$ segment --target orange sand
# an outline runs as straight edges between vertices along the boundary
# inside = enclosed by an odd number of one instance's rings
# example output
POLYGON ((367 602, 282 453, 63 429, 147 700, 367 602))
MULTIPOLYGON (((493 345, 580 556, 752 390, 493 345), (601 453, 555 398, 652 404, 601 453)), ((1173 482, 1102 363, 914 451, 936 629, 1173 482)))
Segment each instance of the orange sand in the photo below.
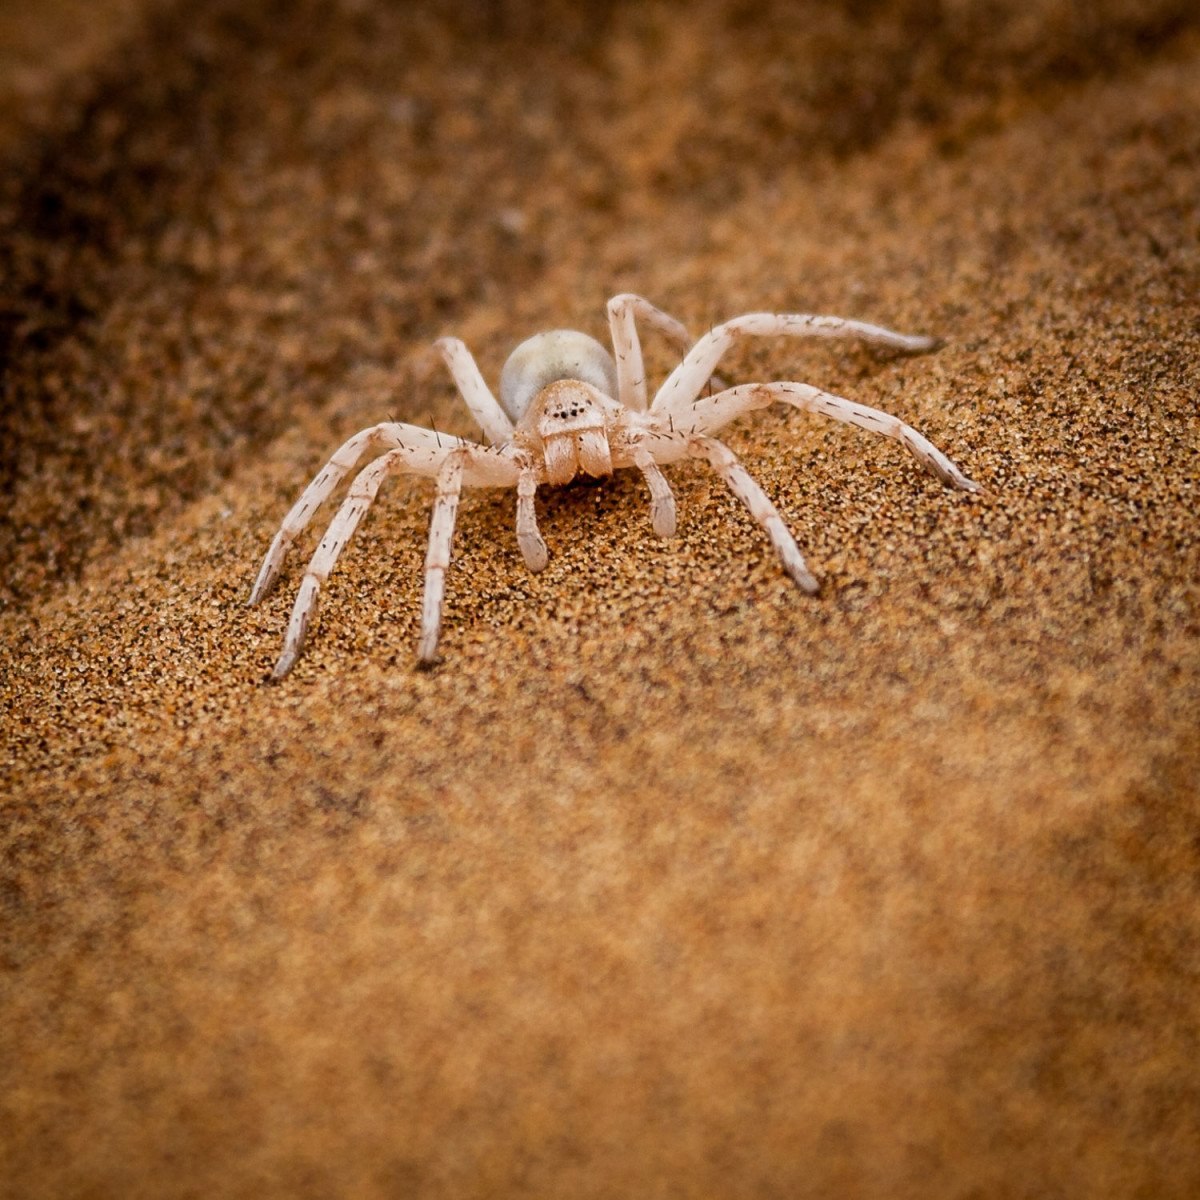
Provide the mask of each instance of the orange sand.
POLYGON ((0 535, 0 1193, 15 1196, 1190 1197, 1200 1193, 1200 538, 1197 533, 1200 329, 1200 21, 1189 3, 1013 4, 790 6, 619 4, 538 19, 531 6, 202 3, 161 14, 33 107, 3 92, 0 256, 5 283, 0 535), (533 578, 515 552, 511 493, 471 493, 462 505, 439 669, 413 670, 429 485, 390 485, 333 576, 305 656, 284 686, 266 686, 312 532, 267 604, 243 605, 263 551, 294 495, 344 436, 387 415, 470 435, 470 420, 424 350, 438 334, 459 333, 493 380, 511 344, 541 327, 603 328, 605 298, 639 290, 696 328, 752 308, 833 312, 947 337, 941 352, 909 360, 766 341, 739 350, 728 376, 811 380, 911 421, 989 489, 979 498, 944 490, 893 443, 787 412, 748 418, 727 439, 782 509, 823 588, 808 599, 782 575, 761 532, 700 464, 672 469, 680 536, 656 540, 639 478, 544 493, 538 503, 552 564, 533 578))

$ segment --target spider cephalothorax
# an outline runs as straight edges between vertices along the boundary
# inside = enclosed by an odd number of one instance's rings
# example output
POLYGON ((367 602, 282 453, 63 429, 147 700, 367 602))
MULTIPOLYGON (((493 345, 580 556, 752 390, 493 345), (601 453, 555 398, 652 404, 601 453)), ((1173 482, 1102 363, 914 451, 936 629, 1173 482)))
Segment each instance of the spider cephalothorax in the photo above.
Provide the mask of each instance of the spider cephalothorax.
POLYGON ((435 660, 444 589, 459 498, 463 486, 516 488, 516 541, 529 568, 543 570, 549 554, 535 522, 534 495, 539 484, 566 484, 579 474, 599 476, 636 466, 648 484, 654 532, 669 538, 675 531, 675 500, 658 465, 690 457, 706 459, 767 532, 790 576, 808 593, 818 586, 776 508, 730 450, 711 434, 744 413, 779 401, 896 438, 943 483, 972 492, 980 489, 924 437, 895 417, 799 382, 770 382, 709 389, 720 357, 740 337, 774 335, 853 338, 911 353, 935 348, 935 339, 904 335, 866 323, 825 316, 754 313, 720 324, 693 344, 684 326, 637 295, 623 294, 608 302, 608 316, 615 358, 588 334, 563 329, 535 335, 516 347, 502 370, 498 404, 463 342, 451 337, 437 343, 463 398, 490 444, 484 445, 402 423, 386 422, 359 432, 342 445, 299 497, 269 548, 249 599, 253 605, 273 586, 290 545, 342 479, 369 452, 374 458, 356 477, 311 560, 300 587, 273 679, 286 676, 299 654, 321 587, 385 478, 393 473, 416 473, 436 478, 437 490, 429 536, 419 657, 423 664, 435 660), (674 343, 684 356, 649 403, 635 319, 639 317, 674 343))

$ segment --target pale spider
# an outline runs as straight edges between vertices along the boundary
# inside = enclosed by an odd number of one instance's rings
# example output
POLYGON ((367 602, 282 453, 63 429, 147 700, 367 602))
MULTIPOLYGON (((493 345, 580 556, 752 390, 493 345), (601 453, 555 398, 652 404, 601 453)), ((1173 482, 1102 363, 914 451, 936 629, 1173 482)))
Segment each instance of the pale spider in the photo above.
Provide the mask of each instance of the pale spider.
POLYGON ((600 343, 582 332, 559 330, 537 334, 517 346, 502 369, 498 404, 465 344, 455 337, 435 342, 469 410, 491 444, 487 446, 408 424, 386 421, 355 434, 337 450, 287 514, 264 559, 248 603, 257 604, 274 585, 288 549, 341 480, 367 454, 377 456, 357 475, 304 573, 272 679, 283 678, 296 662, 323 583, 388 475, 411 472, 437 479, 426 559, 419 662, 428 666, 436 657, 444 590, 461 487, 516 487, 516 539, 527 566, 536 573, 546 567, 549 553, 535 521, 534 496, 539 484, 567 484, 580 472, 599 477, 621 468, 638 467, 649 489, 651 527, 664 538, 674 535, 676 502, 658 465, 692 457, 706 460, 765 530, 792 579, 807 593, 819 587, 776 508, 731 451, 711 434, 742 414, 779 401, 898 439, 926 469, 947 484, 972 493, 980 488, 922 435, 893 416, 798 382, 753 383, 724 388, 714 373, 721 356, 743 336, 848 337, 914 354, 936 348, 938 339, 905 335, 871 324, 829 316, 752 313, 719 324, 693 344, 685 326, 638 295, 619 294, 606 307, 616 361, 600 343), (683 356, 649 403, 636 317, 677 345, 683 356), (711 384, 723 390, 705 395, 711 384))

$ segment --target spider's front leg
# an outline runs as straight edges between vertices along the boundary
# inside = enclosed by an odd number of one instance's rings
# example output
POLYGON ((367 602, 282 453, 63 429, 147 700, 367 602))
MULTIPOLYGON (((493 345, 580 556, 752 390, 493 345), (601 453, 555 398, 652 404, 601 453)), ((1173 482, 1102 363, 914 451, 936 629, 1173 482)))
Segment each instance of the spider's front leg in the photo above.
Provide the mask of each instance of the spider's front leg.
POLYGON ((673 538, 676 528, 676 508, 674 496, 656 461, 645 445, 635 443, 630 452, 630 456, 643 475, 651 496, 651 523, 655 533, 664 538, 673 538))
POLYGON ((537 525, 534 501, 537 484, 537 471, 532 462, 527 461, 521 466, 517 482, 516 529, 518 545, 527 566, 533 573, 541 572, 548 564, 548 549, 537 525))

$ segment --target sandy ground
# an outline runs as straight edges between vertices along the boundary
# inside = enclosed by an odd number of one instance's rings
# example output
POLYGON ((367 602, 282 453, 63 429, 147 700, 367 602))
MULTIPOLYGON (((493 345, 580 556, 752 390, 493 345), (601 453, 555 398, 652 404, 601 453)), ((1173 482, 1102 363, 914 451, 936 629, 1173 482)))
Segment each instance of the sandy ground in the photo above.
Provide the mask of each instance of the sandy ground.
MULTIPOLYGON (((0 92, 0 348, 4 353, 0 533, 0 1191, 13 1197, 370 1196, 1189 1197, 1200 1193, 1200 536, 1197 532, 1200 323, 1200 24, 1190 3, 776 6, 619 4, 534 16, 532 5, 232 4, 202 0, 121 34, 24 30, 5 62, 75 36, 32 83, 0 92), (979 497, 945 490, 892 442, 789 411, 755 414, 727 437, 786 517, 823 588, 811 599, 787 581, 760 530, 701 464, 672 468, 680 535, 655 538, 641 480, 628 476, 539 495, 551 566, 530 576, 513 544, 511 492, 471 492, 460 513, 439 668, 414 670, 429 483, 390 484, 331 579, 305 655, 284 685, 266 685, 315 528, 264 605, 244 605, 262 553, 293 497, 346 435, 388 416, 471 436, 471 422, 425 348, 445 332, 465 337, 491 380, 517 339, 565 325, 604 336, 604 300, 622 289, 642 292, 698 329, 745 310, 828 311, 946 337, 944 349, 915 359, 759 340, 730 357, 731 379, 804 379, 900 415, 986 486, 979 497)), ((656 374, 672 360, 649 336, 656 374)))

